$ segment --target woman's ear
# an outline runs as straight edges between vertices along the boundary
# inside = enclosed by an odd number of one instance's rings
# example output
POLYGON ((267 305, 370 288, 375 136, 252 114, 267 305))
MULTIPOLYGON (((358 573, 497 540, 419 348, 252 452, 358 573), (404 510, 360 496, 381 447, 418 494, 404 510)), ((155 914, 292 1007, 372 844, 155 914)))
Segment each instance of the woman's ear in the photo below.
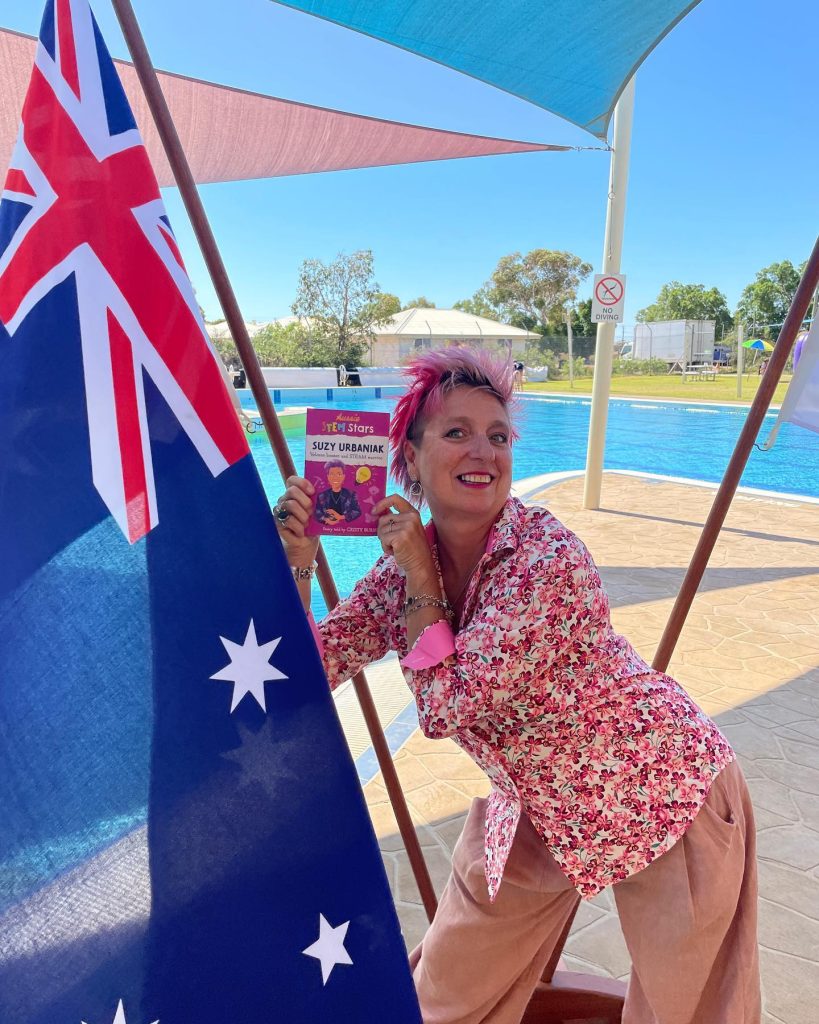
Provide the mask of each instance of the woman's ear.
POLYGON ((403 453, 407 466, 410 478, 414 481, 418 479, 417 470, 415 466, 416 456, 416 450, 413 442, 408 439, 403 442, 403 453))

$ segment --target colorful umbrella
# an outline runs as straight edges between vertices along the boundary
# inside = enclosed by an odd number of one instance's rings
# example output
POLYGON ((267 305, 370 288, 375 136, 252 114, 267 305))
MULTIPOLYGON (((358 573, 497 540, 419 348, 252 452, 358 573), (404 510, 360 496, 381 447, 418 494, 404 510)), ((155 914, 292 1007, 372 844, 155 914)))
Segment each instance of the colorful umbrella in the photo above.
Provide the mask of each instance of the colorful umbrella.
POLYGON ((760 351, 771 352, 774 348, 773 344, 762 339, 750 339, 743 342, 743 347, 760 351))

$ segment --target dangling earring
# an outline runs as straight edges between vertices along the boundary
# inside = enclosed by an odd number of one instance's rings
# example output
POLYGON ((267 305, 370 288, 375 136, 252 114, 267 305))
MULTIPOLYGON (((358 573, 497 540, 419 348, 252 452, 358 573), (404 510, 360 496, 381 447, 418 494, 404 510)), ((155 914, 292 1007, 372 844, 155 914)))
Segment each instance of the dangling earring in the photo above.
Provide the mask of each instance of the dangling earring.
POLYGON ((416 505, 416 507, 420 508, 423 502, 424 495, 423 488, 419 480, 414 480, 411 485, 409 491, 409 497, 412 503, 416 505))

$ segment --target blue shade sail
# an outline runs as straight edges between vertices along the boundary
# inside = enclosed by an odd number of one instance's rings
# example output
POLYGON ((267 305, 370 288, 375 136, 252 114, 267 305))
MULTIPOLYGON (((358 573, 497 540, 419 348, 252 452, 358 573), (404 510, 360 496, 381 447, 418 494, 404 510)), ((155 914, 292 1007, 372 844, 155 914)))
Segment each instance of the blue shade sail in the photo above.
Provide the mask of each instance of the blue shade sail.
POLYGON ((312 14, 408 50, 498 87, 553 112, 604 139, 617 97, 642 62, 669 30, 697 4, 671 0, 310 0, 299 2, 282 1, 284 5, 312 14))
POLYGON ((421 1024, 407 958, 379 853, 324 673, 242 429, 207 338, 146 153, 87 0, 49 0, 19 136, 0 205, 0 709, 0 1021, 4 1024, 291 1024, 390 1020, 391 1024, 421 1024))

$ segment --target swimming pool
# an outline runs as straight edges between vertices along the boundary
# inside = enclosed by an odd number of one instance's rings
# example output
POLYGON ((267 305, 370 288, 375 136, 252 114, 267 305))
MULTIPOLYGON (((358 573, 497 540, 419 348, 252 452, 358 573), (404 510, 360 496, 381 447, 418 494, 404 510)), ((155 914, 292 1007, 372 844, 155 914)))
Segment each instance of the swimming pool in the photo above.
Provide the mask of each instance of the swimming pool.
MULTIPOLYGON (((607 469, 626 469, 719 483, 748 413, 748 407, 638 401, 626 399, 612 399, 609 410, 605 464, 607 469)), ((519 400, 516 418, 521 437, 514 450, 514 479, 519 480, 547 473, 583 469, 585 464, 590 402, 588 398, 527 395, 519 400)), ((742 479, 743 486, 819 497, 819 436, 784 423, 772 451, 753 451, 742 479)), ((325 545, 341 594, 346 594, 381 551, 375 538, 326 538, 325 545)), ((265 434, 250 437, 251 448, 270 501, 274 502, 281 493, 281 481, 265 434)), ((325 401, 323 391, 300 394, 300 402, 324 408, 345 408, 352 401, 352 393, 335 389, 332 402, 325 401)), ((394 398, 361 398, 355 402, 355 408, 371 411, 392 411, 394 398)), ((297 468, 304 465, 304 442, 302 437, 287 438, 297 468)), ((776 419, 776 413, 769 413, 760 434, 763 441, 776 419)), ((240 394, 244 406, 254 406, 250 392, 240 394)), ((296 404, 284 391, 282 405, 296 404)), ((317 598, 316 613, 324 611, 317 598)))

